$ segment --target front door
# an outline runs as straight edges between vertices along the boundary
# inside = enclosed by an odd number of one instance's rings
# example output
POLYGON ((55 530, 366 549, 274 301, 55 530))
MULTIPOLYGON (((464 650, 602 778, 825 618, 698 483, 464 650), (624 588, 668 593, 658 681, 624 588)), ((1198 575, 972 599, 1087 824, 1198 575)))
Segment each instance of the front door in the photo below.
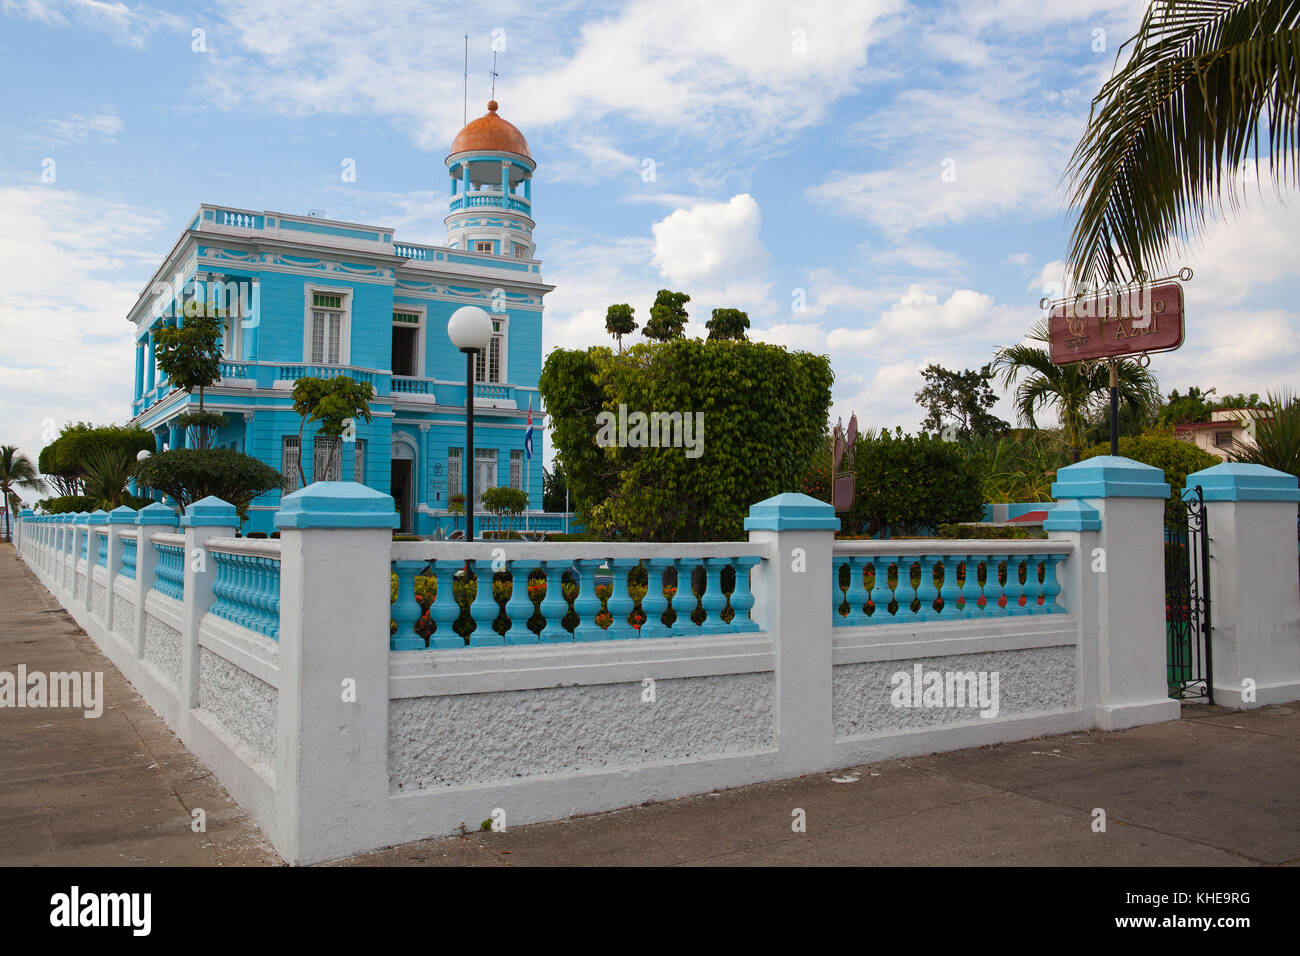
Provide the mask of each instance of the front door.
POLYGON ((413 533, 412 483, 412 460, 393 459, 391 463, 391 492, 400 515, 399 531, 406 534, 413 533))

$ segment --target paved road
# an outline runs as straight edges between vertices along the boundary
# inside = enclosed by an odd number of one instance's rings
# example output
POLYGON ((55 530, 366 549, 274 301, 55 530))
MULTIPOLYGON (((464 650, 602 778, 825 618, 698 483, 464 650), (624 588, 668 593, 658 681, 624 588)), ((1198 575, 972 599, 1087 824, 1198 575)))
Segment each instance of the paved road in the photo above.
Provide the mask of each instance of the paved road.
MULTIPOLYGON (((481 821, 467 821, 467 836, 420 841, 342 861, 340 865, 1128 865, 1295 865, 1300 862, 1300 704, 1241 713, 1201 705, 1184 708, 1184 720, 1111 734, 1082 733, 889 762, 494 833, 475 830, 481 821), (1106 811, 1106 832, 1093 832, 1095 808, 1106 811), (794 810, 804 810, 806 833, 792 831, 794 810)), ((277 864, 278 858, 235 804, 4 546, 0 548, 0 671, 25 662, 30 670, 103 670, 109 703, 98 721, 58 710, 0 710, 0 864, 277 864), (197 805, 208 809, 208 833, 191 833, 190 810, 197 805)))

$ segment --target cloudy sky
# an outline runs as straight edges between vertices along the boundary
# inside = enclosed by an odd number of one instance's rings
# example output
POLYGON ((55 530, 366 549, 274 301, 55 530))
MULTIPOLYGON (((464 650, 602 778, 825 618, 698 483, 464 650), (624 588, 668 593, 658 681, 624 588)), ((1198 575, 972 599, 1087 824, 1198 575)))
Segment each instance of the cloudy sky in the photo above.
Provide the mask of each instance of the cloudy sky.
MULTIPOLYGON (((496 36, 500 114, 523 130, 539 165, 534 186, 538 250, 548 282, 545 349, 602 343, 605 306, 627 300, 643 321, 658 287, 688 291, 695 335, 715 305, 748 310, 758 339, 830 354, 836 377, 832 417, 856 410, 863 425, 916 426, 923 416, 912 401, 926 363, 976 368, 1033 324, 1040 295, 1060 279, 1070 222, 1060 177, 1096 93, 1145 8, 1132 0, 969 0, 941 5, 882 0, 675 0, 435 3, 391 0, 147 5, 97 0, 0 0, 0 289, 0 439, 35 453, 65 420, 126 421, 134 360, 126 311, 200 202, 295 213, 322 208, 330 218, 396 227, 399 240, 432 244, 445 240, 446 147, 461 125, 464 34, 469 37, 469 117, 484 112, 496 36), (355 161, 355 183, 340 176, 345 161, 355 161)), ((1246 392, 1295 384, 1300 363, 1300 260, 1292 197, 1249 188, 1245 210, 1171 263, 1195 268, 1187 288, 1188 344, 1152 362, 1164 390, 1191 385, 1246 392)))

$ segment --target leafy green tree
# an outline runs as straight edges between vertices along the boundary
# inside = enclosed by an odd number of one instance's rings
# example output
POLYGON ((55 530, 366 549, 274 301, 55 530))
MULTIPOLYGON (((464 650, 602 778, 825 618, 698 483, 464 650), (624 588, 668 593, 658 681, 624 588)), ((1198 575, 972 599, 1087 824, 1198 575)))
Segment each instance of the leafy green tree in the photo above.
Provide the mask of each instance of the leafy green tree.
POLYGON ((156 441, 151 433, 142 429, 128 426, 96 426, 83 422, 65 425, 58 437, 41 451, 38 459, 40 470, 50 484, 64 496, 82 494, 87 473, 85 463, 96 457, 101 449, 114 449, 133 461, 140 451, 153 451, 156 441))
MULTIPOLYGON (((1190 443, 1174 438, 1170 435, 1149 434, 1131 438, 1120 438, 1119 451, 1121 456, 1161 469, 1171 487, 1170 497, 1166 505, 1166 520, 1172 522, 1178 517, 1181 497, 1187 474, 1219 464, 1218 458, 1190 443)), ((1109 441, 1086 449, 1081 457, 1085 459, 1110 453, 1109 441)))
POLYGON ((1229 458, 1234 461, 1264 465, 1300 477, 1300 399, 1290 392, 1284 391, 1276 395, 1269 393, 1266 414, 1247 419, 1254 443, 1236 442, 1229 451, 1229 458))
MULTIPOLYGON (((373 418, 368 404, 375 396, 374 387, 369 383, 357 382, 346 375, 327 379, 305 376, 296 380, 292 393, 294 410, 302 417, 299 434, 299 447, 302 448, 303 431, 308 421, 320 422, 319 434, 332 438, 340 437, 355 419, 361 418, 370 423, 373 418)), ((300 454, 298 464, 300 485, 306 485, 300 454)))
POLYGON ((608 348, 551 351, 538 384, 552 424, 553 443, 563 467, 573 503, 591 533, 607 539, 626 537, 642 540, 731 540, 743 536, 743 520, 751 504, 781 492, 802 490, 803 475, 823 442, 833 376, 827 358, 759 343, 678 338, 664 343, 637 344, 618 357, 608 348), (601 412, 617 418, 621 404, 630 413, 677 414, 676 426, 660 418, 657 444, 651 444, 650 427, 639 428, 631 416, 627 433, 605 446, 598 445, 601 412))
POLYGON ((712 312, 712 316, 706 324, 708 332, 707 339, 711 341, 720 340, 747 340, 746 331, 750 326, 750 321, 746 312, 732 308, 715 308, 712 312))
POLYGON ((1290 0, 1158 0, 1150 5, 1137 34, 1120 49, 1132 46, 1128 62, 1113 75, 1093 101, 1088 126, 1070 161, 1071 206, 1079 210, 1068 259, 1070 271, 1083 282, 1120 280, 1156 275, 1175 235, 1194 237, 1204 229, 1207 208, 1222 211, 1225 197, 1234 211, 1240 201, 1235 186, 1249 169, 1258 179, 1261 150, 1276 185, 1300 183, 1300 94, 1300 6, 1290 0))
MULTIPOLYGON (((1082 363, 1065 366, 1053 365, 1046 346, 1050 341, 1046 322, 1040 319, 1027 336, 1035 345, 1022 343, 999 349, 991 366, 993 373, 1001 379, 1002 388, 1008 388, 1023 376, 1014 396, 1014 405, 1020 420, 1031 427, 1037 427, 1036 414, 1048 408, 1055 410, 1070 447, 1072 460, 1079 461, 1079 451, 1085 443, 1089 409, 1109 397, 1109 367, 1101 361, 1085 367, 1082 363)), ((1117 364, 1119 400, 1144 416, 1159 405, 1158 383, 1153 375, 1134 360, 1120 359, 1117 364)))
POLYGON ((169 496, 184 510, 191 504, 210 495, 221 499, 235 506, 241 522, 247 519, 249 505, 256 496, 282 487, 283 479, 279 472, 257 459, 231 449, 175 449, 155 454, 138 464, 135 480, 141 485, 169 496))
POLYGON ((1254 408, 1259 408, 1266 405, 1258 393, 1251 393, 1248 397, 1243 393, 1226 395, 1214 402, 1213 407, 1215 411, 1254 408))
POLYGON ((932 362, 921 372, 926 386, 914 395, 918 405, 926 409, 928 414, 921 428, 941 434, 951 428, 957 438, 963 439, 1007 431, 1010 424, 988 411, 997 403, 997 397, 990 384, 994 377, 989 364, 978 370, 967 369, 960 372, 949 370, 932 362))
POLYGON ((1210 421, 1210 415, 1214 408, 1214 404, 1210 399, 1216 389, 1211 388, 1203 392, 1196 386, 1190 386, 1185 395, 1181 395, 1176 388, 1170 393, 1167 400, 1161 407, 1157 417, 1157 425, 1170 426, 1206 422, 1210 421))
POLYGON ((5 445, 0 447, 0 491, 4 496, 8 519, 7 528, 11 539, 12 522, 17 510, 13 505, 13 499, 17 494, 18 489, 37 491, 42 490, 44 486, 30 458, 18 450, 17 446, 5 445))
MULTIPOLYGON (((199 414, 204 412, 204 389, 220 381, 221 341, 223 333, 223 313, 213 305, 199 300, 192 300, 185 305, 185 314, 178 327, 163 326, 154 331, 157 365, 174 385, 192 395, 196 388, 199 394, 199 414)), ((200 447, 208 448, 209 426, 200 421, 200 447)))
POLYGON ((685 305, 691 299, 688 294, 662 289, 657 292, 655 301, 650 310, 650 318, 642 329, 642 334, 652 341, 665 342, 684 336, 684 327, 689 318, 685 305))
POLYGON ((504 531, 508 534, 513 528, 514 520, 526 510, 529 498, 523 490, 502 486, 486 489, 480 496, 480 500, 487 511, 495 516, 498 534, 504 531))
POLYGON ((634 333, 638 325, 634 317, 634 308, 628 304, 616 304, 608 306, 605 325, 607 333, 616 338, 620 354, 622 351, 622 337, 634 333))

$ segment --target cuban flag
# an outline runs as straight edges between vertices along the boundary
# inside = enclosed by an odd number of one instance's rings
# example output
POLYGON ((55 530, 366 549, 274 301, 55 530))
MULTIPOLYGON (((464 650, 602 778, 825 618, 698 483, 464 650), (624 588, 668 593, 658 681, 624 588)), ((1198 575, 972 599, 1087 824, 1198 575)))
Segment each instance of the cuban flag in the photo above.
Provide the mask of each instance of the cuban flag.
POLYGON ((533 415, 531 407, 531 398, 530 396, 526 429, 524 440, 524 446, 526 459, 530 460, 533 456, 533 434, 534 428, 533 419, 533 415))

